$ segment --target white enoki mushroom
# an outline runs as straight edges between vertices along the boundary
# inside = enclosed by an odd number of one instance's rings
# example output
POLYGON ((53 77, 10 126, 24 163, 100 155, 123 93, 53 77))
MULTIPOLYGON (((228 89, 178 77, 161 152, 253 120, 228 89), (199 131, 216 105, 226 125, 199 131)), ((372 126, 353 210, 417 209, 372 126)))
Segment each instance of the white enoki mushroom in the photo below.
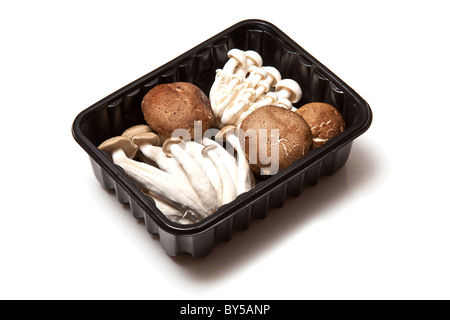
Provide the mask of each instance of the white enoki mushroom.
POLYGON ((227 126, 221 129, 215 138, 220 141, 226 140, 236 151, 237 157, 237 195, 239 195, 250 190, 254 187, 255 181, 254 177, 247 160, 240 141, 239 135, 240 134, 236 135, 236 131, 238 129, 234 126, 227 126))
POLYGON ((216 151, 221 148, 216 145, 211 144, 207 145, 203 148, 202 154, 207 156, 213 162, 221 179, 223 192, 222 199, 222 204, 226 204, 234 200, 237 196, 237 192, 234 180, 230 175, 223 160, 220 155, 220 151, 216 151))
POLYGON ((201 144, 194 141, 186 141, 186 150, 204 169, 207 176, 211 182, 215 190, 220 203, 223 204, 223 186, 222 181, 216 167, 210 158, 204 156, 203 153, 204 146, 201 144))
POLYGON ((221 206, 214 187, 208 177, 203 167, 193 159, 194 158, 179 145, 183 140, 177 138, 167 139, 164 144, 163 149, 167 155, 171 156, 177 160, 183 168, 189 179, 193 188, 197 194, 201 202, 201 204, 208 212, 214 212, 221 206))
POLYGON ((183 212, 192 211, 197 215, 196 219, 207 217, 213 211, 209 211, 200 204, 200 200, 192 187, 174 176, 147 164, 131 159, 137 150, 130 140, 124 137, 115 137, 106 141, 99 146, 99 149, 110 153, 114 164, 120 166, 130 178, 134 179, 137 183, 156 194, 159 197, 165 200, 183 212), (129 158, 126 154, 133 155, 129 158))

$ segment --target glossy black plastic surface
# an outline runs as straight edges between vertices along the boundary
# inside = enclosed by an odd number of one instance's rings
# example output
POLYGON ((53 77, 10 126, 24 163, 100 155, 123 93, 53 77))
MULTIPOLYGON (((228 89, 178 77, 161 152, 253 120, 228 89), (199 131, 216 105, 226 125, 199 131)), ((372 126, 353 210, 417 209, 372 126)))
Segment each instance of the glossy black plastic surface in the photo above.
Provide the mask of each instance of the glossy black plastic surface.
POLYGON ((195 257, 205 256, 212 251, 215 243, 219 241, 228 241, 235 230, 248 228, 254 218, 264 218, 271 207, 281 207, 287 197, 300 195, 303 186, 316 184, 321 175, 329 175, 335 172, 345 164, 349 156, 353 140, 366 131, 371 124, 372 114, 369 105, 352 89, 280 30, 269 22, 258 20, 247 20, 238 23, 105 98, 80 113, 74 121, 72 130, 74 138, 89 155, 94 173, 99 182, 108 190, 115 189, 118 200, 123 204, 129 204, 134 218, 144 219, 147 230, 152 234, 158 234, 162 246, 169 255, 176 255, 185 251, 195 257), (340 111, 346 121, 347 129, 340 135, 296 162, 288 168, 266 180, 258 183, 254 189, 240 196, 233 202, 223 206, 215 213, 198 223, 191 225, 179 225, 168 220, 156 207, 153 200, 141 192, 138 185, 126 176, 122 169, 111 162, 107 155, 97 149, 98 145, 108 138, 119 135, 126 129, 134 125, 145 123, 140 108, 141 100, 148 91, 157 84, 179 81, 191 82, 199 86, 207 95, 214 80, 216 69, 221 69, 227 60, 227 51, 233 48, 238 48, 242 50, 254 50, 261 54, 264 64, 276 67, 284 78, 292 78, 302 86, 303 98, 294 106, 298 107, 309 102, 318 101, 330 103, 340 111))

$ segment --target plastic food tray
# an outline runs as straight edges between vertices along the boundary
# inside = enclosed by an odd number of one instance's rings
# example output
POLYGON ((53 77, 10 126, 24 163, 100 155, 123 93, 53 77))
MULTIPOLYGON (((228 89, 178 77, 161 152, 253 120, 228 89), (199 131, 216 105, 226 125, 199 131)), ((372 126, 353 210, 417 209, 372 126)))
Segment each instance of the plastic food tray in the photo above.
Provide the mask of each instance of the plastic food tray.
POLYGON ((287 197, 300 195, 303 187, 316 184, 322 175, 331 175, 342 167, 349 157, 353 140, 368 129, 372 120, 372 115, 369 105, 352 89, 274 25, 268 22, 259 20, 245 20, 234 25, 155 70, 106 97, 80 113, 74 121, 72 131, 74 138, 89 155, 94 174, 103 187, 109 190, 115 189, 118 201, 122 204, 129 204, 134 218, 145 220, 145 226, 150 234, 159 235, 160 242, 167 254, 174 256, 180 253, 188 253, 195 257, 205 256, 212 251, 215 243, 230 240, 234 231, 247 229, 254 218, 264 218, 271 207, 282 207, 287 197), (215 71, 222 68, 228 59, 227 52, 233 48, 257 51, 263 58, 264 65, 273 66, 279 70, 283 78, 292 78, 302 86, 303 98, 294 106, 298 107, 309 102, 318 101, 330 103, 338 109, 344 117, 347 127, 345 131, 322 146, 268 179, 257 183, 256 187, 250 191, 241 195, 231 203, 224 205, 216 212, 200 222, 190 225, 182 225, 169 221, 156 207, 153 199, 143 194, 137 184, 129 178, 121 168, 113 164, 108 155, 98 150, 97 146, 106 139, 119 135, 126 129, 134 125, 145 123, 140 106, 144 95, 153 87, 159 84, 180 81, 191 82, 200 87, 207 95, 215 77, 215 71))

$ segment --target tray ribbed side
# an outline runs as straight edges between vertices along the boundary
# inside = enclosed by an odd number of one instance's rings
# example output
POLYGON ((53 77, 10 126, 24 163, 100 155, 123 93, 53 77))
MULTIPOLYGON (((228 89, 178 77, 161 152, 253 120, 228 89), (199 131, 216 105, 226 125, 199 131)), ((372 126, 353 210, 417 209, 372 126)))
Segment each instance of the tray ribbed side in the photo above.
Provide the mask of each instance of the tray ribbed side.
POLYGON ((238 230, 246 230, 250 227, 252 219, 264 219, 271 208, 282 208, 287 197, 298 197, 305 186, 312 186, 316 185, 322 175, 331 175, 342 167, 345 163, 350 153, 352 142, 344 147, 327 155, 324 159, 316 163, 305 170, 291 177, 256 200, 249 204, 241 208, 232 215, 213 227, 203 232, 197 234, 183 235, 177 235, 169 232, 159 227, 145 210, 97 163, 91 159, 92 168, 100 184, 106 189, 111 190, 115 190, 116 197, 121 204, 130 206, 130 210, 134 218, 139 219, 144 219, 145 225, 148 232, 153 235, 158 235, 162 246, 168 255, 175 256, 181 253, 186 253, 190 254, 194 257, 201 257, 207 255, 213 250, 214 244, 220 241, 227 241, 231 240, 233 233, 238 230))

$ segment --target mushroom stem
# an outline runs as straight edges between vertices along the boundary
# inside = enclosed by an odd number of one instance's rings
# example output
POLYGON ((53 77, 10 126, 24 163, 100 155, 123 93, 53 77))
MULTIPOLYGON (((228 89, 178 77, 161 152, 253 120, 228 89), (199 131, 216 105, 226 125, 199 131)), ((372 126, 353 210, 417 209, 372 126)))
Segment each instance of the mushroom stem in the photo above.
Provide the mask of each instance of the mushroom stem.
POLYGON ((232 58, 225 65, 223 70, 225 74, 229 76, 229 82, 221 85, 213 84, 213 89, 210 93, 210 100, 215 102, 211 103, 214 115, 216 118, 220 119, 225 108, 226 108, 236 95, 236 88, 244 79, 252 66, 261 67, 262 63, 262 58, 257 52, 250 50, 244 52, 237 49, 233 49, 228 52, 229 57, 232 58))
POLYGON ((215 153, 219 155, 221 160, 225 166, 226 170, 229 174, 232 180, 236 190, 237 190, 237 163, 235 157, 232 155, 219 144, 216 142, 206 137, 204 137, 202 141, 203 145, 207 146, 211 145, 216 147, 215 152, 215 153))
POLYGON ((210 158, 204 156, 203 153, 204 146, 201 144, 194 141, 187 141, 186 144, 186 150, 203 168, 207 176, 211 182, 215 190, 220 203, 223 204, 223 185, 220 176, 216 167, 210 158))
POLYGON ((180 208, 184 211, 191 210, 197 213, 204 218, 213 212, 209 210, 200 205, 199 198, 191 186, 187 184, 170 174, 144 163, 138 162, 128 158, 122 149, 116 149, 111 152, 113 162, 123 168, 128 175, 137 182, 153 192, 157 195, 175 206, 180 208))
POLYGON ((254 97, 256 93, 254 89, 253 88, 249 88, 245 90, 245 92, 239 98, 238 102, 226 108, 223 113, 221 119, 222 124, 227 125, 233 123, 235 119, 243 108, 247 107, 250 103, 250 102, 254 97))
POLYGON ((256 88, 260 81, 266 79, 268 75, 264 69, 257 66, 253 66, 249 68, 249 75, 248 77, 244 79, 243 83, 240 89, 241 91, 246 89, 249 88, 256 88))
POLYGON ((230 102, 223 112, 221 120, 224 125, 233 124, 238 116, 247 109, 250 105, 259 100, 262 95, 270 91, 271 86, 275 86, 281 79, 281 75, 278 70, 273 67, 264 67, 260 68, 256 66, 252 66, 249 70, 251 75, 243 81, 245 82, 240 86, 240 91, 232 102, 230 102))
POLYGON ((143 155, 156 163, 160 169, 164 171, 173 175, 184 182, 190 185, 190 181, 186 173, 176 159, 168 157, 163 151, 161 147, 154 146, 150 144, 143 144, 139 146, 139 148, 143 155))
POLYGON ((256 88, 256 91, 255 100, 259 99, 261 96, 269 91, 271 87, 276 87, 276 85, 281 79, 281 75, 279 71, 275 68, 273 67, 266 66, 261 68, 266 72, 267 76, 264 80, 261 80, 258 84, 256 88))
POLYGON ((156 206, 169 220, 182 224, 191 224, 199 221, 198 217, 191 211, 182 212, 149 190, 145 188, 141 188, 141 191, 146 195, 152 198, 155 202, 156 206))
POLYGON ((192 156, 183 149, 178 143, 168 142, 168 139, 165 144, 169 144, 171 155, 180 163, 187 175, 193 188, 197 194, 203 207, 210 212, 215 212, 221 204, 218 199, 215 189, 204 170, 192 157, 192 156))
POLYGON ((191 184, 186 174, 179 164, 175 159, 170 158, 165 155, 161 147, 157 146, 160 144, 160 137, 146 128, 144 127, 135 126, 125 131, 122 135, 124 137, 129 137, 131 141, 141 152, 146 158, 155 162, 160 169, 173 175, 188 184, 191 184))
POLYGON ((228 82, 229 80, 228 76, 223 72, 225 71, 218 69, 220 70, 216 70, 216 75, 215 80, 210 90, 210 91, 209 95, 212 109, 214 110, 215 106, 215 100, 211 98, 213 97, 224 82, 228 82))
POLYGON ((236 150, 237 156, 237 194, 239 195, 250 190, 254 187, 255 180, 244 152, 241 145, 239 137, 236 133, 236 126, 227 126, 220 130, 216 138, 222 141, 224 137, 228 143, 236 150))
POLYGON ((259 108, 267 105, 271 105, 275 104, 278 100, 277 96, 274 92, 270 92, 266 94, 265 98, 255 102, 251 104, 246 108, 243 108, 235 119, 236 119, 233 124, 238 127, 242 122, 248 115, 254 111, 259 108))
POLYGON ((223 68, 224 73, 229 76, 230 76, 234 73, 237 66, 245 67, 245 66, 247 62, 247 56, 246 56, 244 51, 235 48, 230 50, 229 50, 227 54, 229 58, 229 59, 225 64, 223 68))
POLYGON ((223 189, 222 200, 222 204, 226 204, 234 200, 237 196, 237 192, 234 180, 230 175, 217 149, 220 148, 215 145, 208 145, 203 148, 202 154, 207 156, 212 162, 215 166, 220 177, 222 183, 223 189))
POLYGON ((290 100, 285 98, 279 98, 275 105, 276 106, 284 108, 290 110, 294 111, 296 110, 293 106, 290 100), (295 110, 292 109, 294 108, 295 110))
POLYGON ((301 99, 302 95, 302 91, 298 83, 295 81, 291 79, 283 79, 277 83, 276 90, 276 92, 278 99, 284 98, 289 100, 290 102, 295 103, 299 101, 301 99))
POLYGON ((228 51, 227 55, 229 59, 225 64, 223 68, 216 70, 216 77, 209 94, 212 109, 215 116, 216 105, 216 101, 215 97, 217 93, 223 86, 228 84, 232 76, 235 72, 236 67, 245 67, 247 63, 247 57, 244 51, 237 49, 232 49, 228 51))

